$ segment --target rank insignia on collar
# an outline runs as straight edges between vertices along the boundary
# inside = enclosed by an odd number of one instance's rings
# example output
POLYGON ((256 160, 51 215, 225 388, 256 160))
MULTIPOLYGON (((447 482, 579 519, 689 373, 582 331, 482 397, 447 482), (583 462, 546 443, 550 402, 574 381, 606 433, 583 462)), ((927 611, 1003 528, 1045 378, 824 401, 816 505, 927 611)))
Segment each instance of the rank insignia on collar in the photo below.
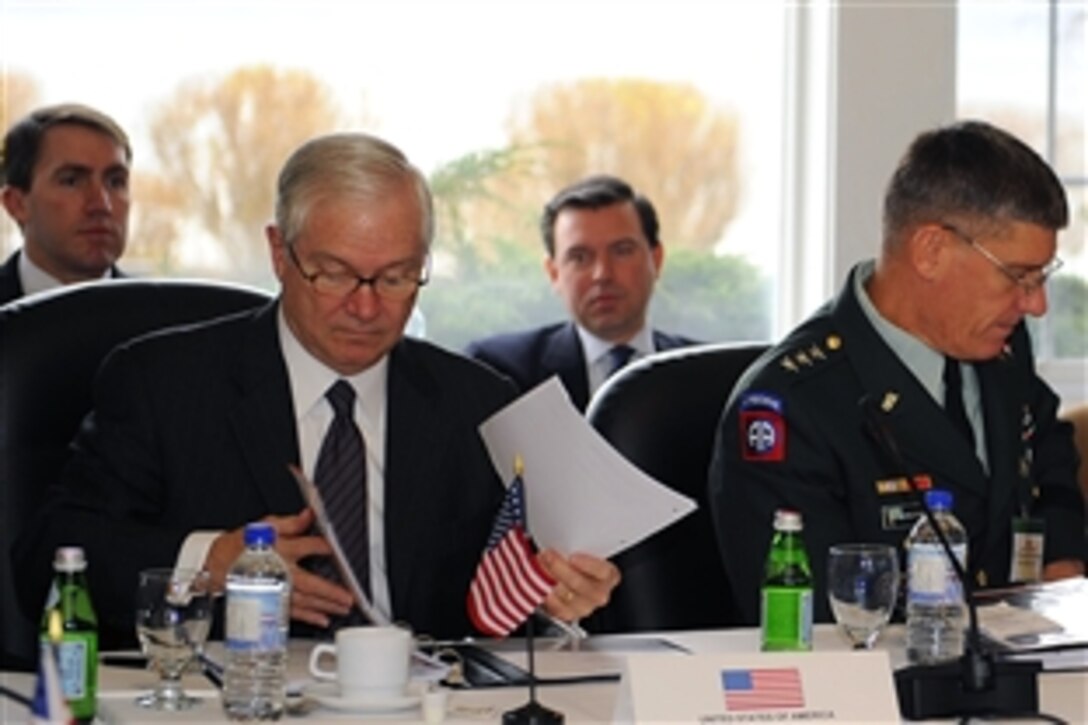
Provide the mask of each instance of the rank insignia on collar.
POLYGON ((812 362, 808 355, 804 351, 800 351, 795 356, 795 360, 800 364, 806 366, 811 366, 812 362))
POLYGON ((817 360, 825 360, 826 356, 821 348, 818 345, 814 344, 809 348, 808 353, 812 359, 817 360))
POLYGON ((784 356, 780 362, 781 366, 788 371, 796 373, 799 369, 794 361, 788 356, 784 356))
POLYGON ((826 346, 829 350, 834 351, 838 350, 842 345, 842 339, 838 335, 832 334, 826 338, 826 346))
POLYGON ((895 391, 887 391, 884 395, 880 404, 881 410, 887 413, 892 411, 896 406, 898 402, 899 396, 895 391))

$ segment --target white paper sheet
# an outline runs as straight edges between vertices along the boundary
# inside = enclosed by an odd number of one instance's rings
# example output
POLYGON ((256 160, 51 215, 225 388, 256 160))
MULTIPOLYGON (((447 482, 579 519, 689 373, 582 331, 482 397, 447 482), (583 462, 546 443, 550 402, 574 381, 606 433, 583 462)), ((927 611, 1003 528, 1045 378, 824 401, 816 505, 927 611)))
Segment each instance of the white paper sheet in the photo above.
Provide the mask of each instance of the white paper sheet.
POLYGON ((494 465, 503 481, 508 484, 513 478, 515 456, 523 459, 527 517, 530 532, 539 547, 553 548, 563 554, 582 552, 608 558, 684 517, 697 507, 695 502, 647 476, 616 452, 590 425, 570 401, 560 381, 553 376, 486 420, 479 428, 494 465))

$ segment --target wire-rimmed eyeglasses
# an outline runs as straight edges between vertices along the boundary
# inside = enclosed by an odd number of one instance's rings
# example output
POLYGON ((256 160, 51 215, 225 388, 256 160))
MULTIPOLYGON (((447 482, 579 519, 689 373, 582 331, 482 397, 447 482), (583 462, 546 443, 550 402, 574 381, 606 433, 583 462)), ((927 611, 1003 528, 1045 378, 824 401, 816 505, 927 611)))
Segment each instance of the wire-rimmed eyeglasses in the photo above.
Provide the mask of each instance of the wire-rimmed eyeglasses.
POLYGON ((980 254, 1011 281, 1018 286, 1026 293, 1031 294, 1042 288, 1050 277, 1060 269, 1064 263, 1057 255, 1043 266, 1023 269, 1015 269, 1004 262, 970 236, 965 233, 955 226, 948 223, 940 223, 941 228, 959 238, 980 254))
POLYGON ((430 259, 428 256, 421 264, 408 264, 395 266, 368 277, 364 277, 345 267, 334 271, 320 269, 311 273, 304 269, 294 249, 293 244, 285 244, 288 254, 301 276, 320 294, 345 298, 354 293, 361 287, 367 284, 381 298, 396 301, 404 301, 429 281, 430 259))

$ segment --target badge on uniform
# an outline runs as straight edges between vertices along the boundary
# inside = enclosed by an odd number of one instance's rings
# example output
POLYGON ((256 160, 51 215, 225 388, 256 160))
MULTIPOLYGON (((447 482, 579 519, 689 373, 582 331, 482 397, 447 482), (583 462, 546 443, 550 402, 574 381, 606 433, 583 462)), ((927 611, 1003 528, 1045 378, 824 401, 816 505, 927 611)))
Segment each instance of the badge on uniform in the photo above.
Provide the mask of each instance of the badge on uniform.
POLYGON ((740 444, 742 459, 750 461, 774 462, 784 460, 786 452, 786 428, 781 398, 766 392, 748 391, 742 395, 739 405, 740 444))

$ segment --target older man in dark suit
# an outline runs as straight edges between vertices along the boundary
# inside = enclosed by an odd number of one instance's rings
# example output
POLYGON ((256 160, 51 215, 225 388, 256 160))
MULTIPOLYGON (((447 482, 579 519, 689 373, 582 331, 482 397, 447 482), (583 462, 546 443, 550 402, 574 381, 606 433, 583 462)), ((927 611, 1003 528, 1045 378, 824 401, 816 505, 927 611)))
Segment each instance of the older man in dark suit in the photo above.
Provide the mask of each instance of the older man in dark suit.
MULTIPOLYGON (((291 618, 321 628, 349 613, 353 599, 345 587, 310 570, 309 563, 331 554, 326 540, 311 533, 313 523, 287 467, 296 463, 323 489, 322 461, 334 430, 350 430, 350 444, 364 450, 344 495, 355 497, 355 505, 329 507, 343 537, 362 540, 350 562, 379 610, 425 634, 453 638, 470 633, 465 604, 468 586, 504 492, 477 432, 477 425, 515 396, 510 383, 474 362, 402 334, 419 289, 426 281, 433 228, 431 195, 422 176, 393 146, 364 134, 336 134, 306 143, 291 156, 280 175, 275 222, 267 231, 274 267, 281 284, 280 298, 262 310, 143 338, 117 349, 104 366, 97 385, 95 409, 77 440, 77 454, 38 522, 17 545, 17 558, 28 575, 21 592, 24 608, 40 606, 48 580, 51 551, 59 544, 79 543, 88 549, 90 586, 103 623, 132 633, 136 573, 143 567, 193 562, 207 566, 218 586, 242 548, 241 525, 266 517, 279 531, 277 547, 292 567, 291 618)), ((595 557, 544 551, 539 557, 558 583, 544 605, 558 619, 575 619, 603 604, 620 577, 614 565, 595 557)))
POLYGON ((15 124, 6 134, 0 160, 0 200, 21 231, 25 243, 0 266, 0 305, 31 293, 78 282, 121 276, 115 264, 125 250, 129 207, 129 170, 132 154, 127 136, 117 123, 98 110, 77 104, 64 104, 37 109, 15 124))
POLYGON ((620 178, 602 175, 589 177, 561 190, 546 206, 540 225, 546 251, 545 268, 554 289, 567 306, 573 321, 520 332, 497 335, 470 343, 467 353, 508 376, 524 391, 557 374, 578 410, 584 410, 591 396, 609 376, 633 359, 658 351, 693 344, 694 340, 650 329, 646 320, 653 289, 665 257, 658 233, 659 225, 654 205, 620 178))

